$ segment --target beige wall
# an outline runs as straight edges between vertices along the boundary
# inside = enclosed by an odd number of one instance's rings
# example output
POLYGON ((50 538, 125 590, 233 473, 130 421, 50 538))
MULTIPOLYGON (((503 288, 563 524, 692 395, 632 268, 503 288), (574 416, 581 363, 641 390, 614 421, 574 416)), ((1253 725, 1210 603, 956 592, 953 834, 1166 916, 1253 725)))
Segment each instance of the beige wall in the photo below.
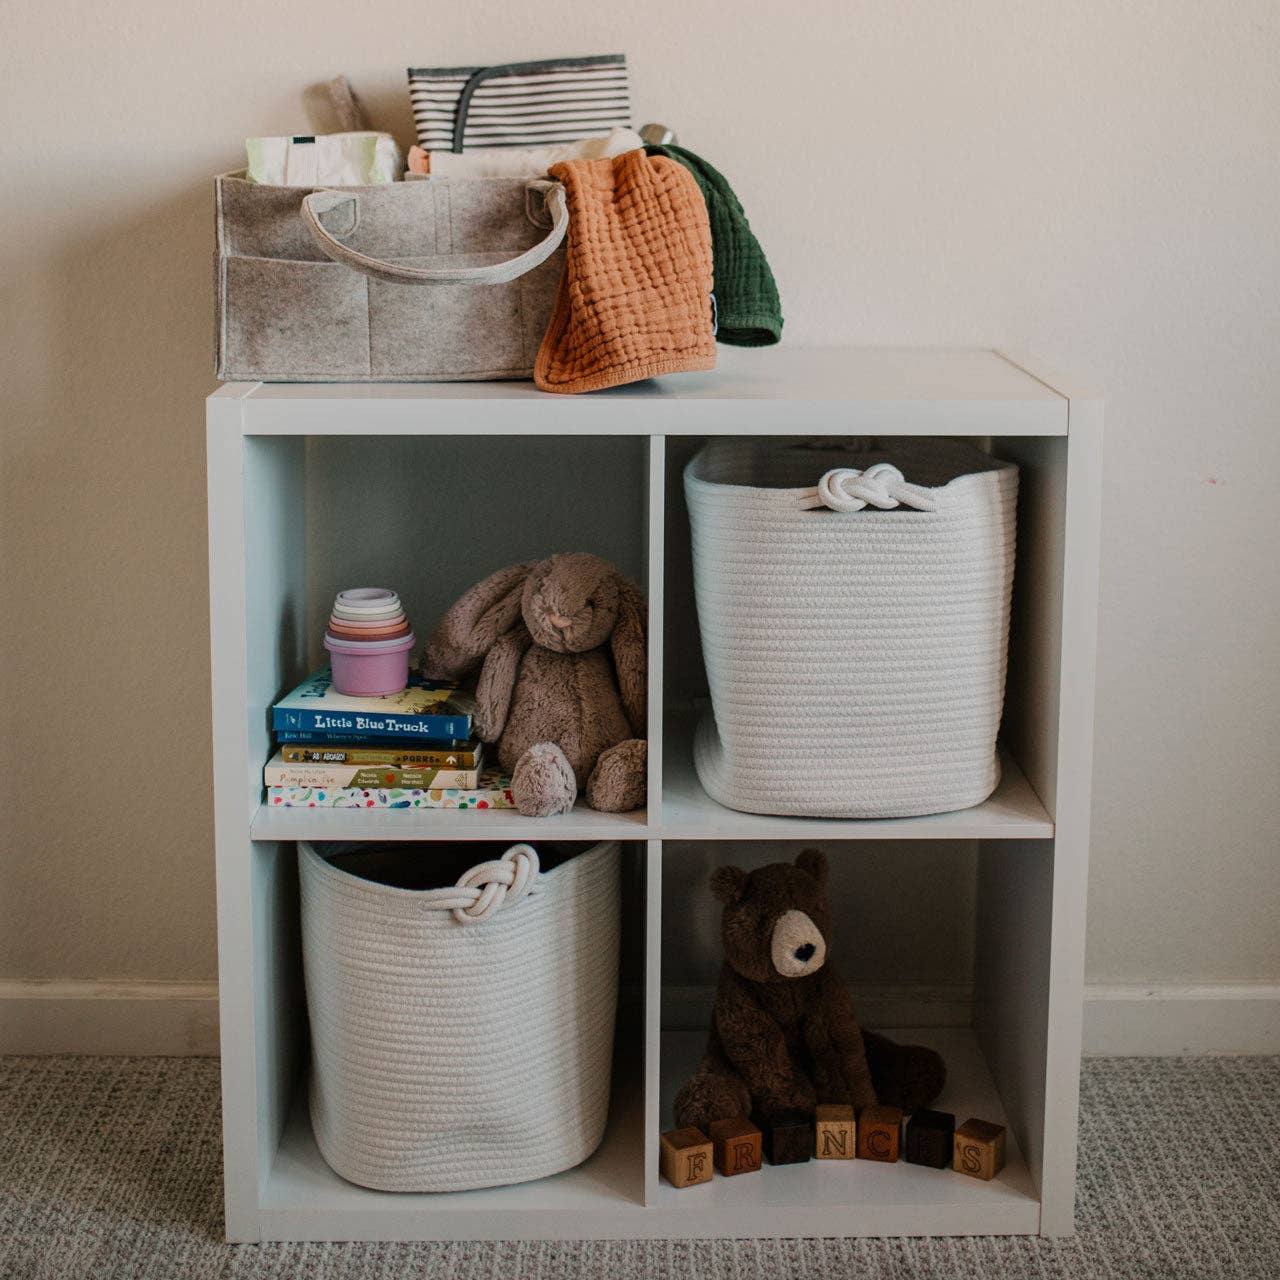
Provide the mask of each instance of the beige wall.
POLYGON ((236 165, 243 136, 327 126, 301 111, 304 87, 346 69, 379 119, 409 137, 403 65, 627 49, 638 119, 663 118, 732 177, 773 259, 794 343, 1006 344, 1071 373, 1108 397, 1108 440, 1089 974, 1096 981, 1280 979, 1280 866, 1273 806, 1280 772, 1280 616, 1274 488, 1280 472, 1280 171, 1274 162, 1280 129, 1280 13, 1272 1, 1201 3, 822 2, 745 6, 653 0, 641 6, 566 0, 431 6, 397 0, 363 8, 322 0, 200 5, 131 0, 3 6, 0 359, 3 363, 3 718, 0 976, 201 980, 215 975, 209 781, 202 397, 211 389, 211 173, 236 165), (123 759, 176 773, 173 782, 138 784, 123 759))

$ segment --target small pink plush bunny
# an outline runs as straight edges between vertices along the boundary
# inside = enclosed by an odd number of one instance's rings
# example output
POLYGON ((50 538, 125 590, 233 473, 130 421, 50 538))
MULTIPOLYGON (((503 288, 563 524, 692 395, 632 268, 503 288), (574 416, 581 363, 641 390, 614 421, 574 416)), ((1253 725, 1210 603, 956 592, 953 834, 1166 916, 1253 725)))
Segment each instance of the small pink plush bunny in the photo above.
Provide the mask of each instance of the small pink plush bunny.
POLYGON ((478 669, 476 733, 485 743, 497 743, 499 764, 512 774, 513 799, 522 813, 539 817, 570 810, 581 787, 589 804, 600 811, 623 812, 643 806, 646 792, 647 608, 640 590, 607 561, 588 553, 564 553, 502 569, 471 588, 448 610, 428 642, 422 661, 423 673, 431 679, 460 680, 478 669))

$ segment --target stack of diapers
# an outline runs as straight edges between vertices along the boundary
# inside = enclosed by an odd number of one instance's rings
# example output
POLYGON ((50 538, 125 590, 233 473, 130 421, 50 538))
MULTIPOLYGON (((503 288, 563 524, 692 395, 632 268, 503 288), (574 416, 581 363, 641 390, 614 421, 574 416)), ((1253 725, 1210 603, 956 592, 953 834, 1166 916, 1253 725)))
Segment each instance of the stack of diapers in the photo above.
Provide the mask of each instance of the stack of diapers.
POLYGON ((398 146, 390 134, 372 131, 354 131, 322 135, 302 135, 246 139, 247 179, 257 183, 287 187, 361 186, 385 184, 397 180, 401 171, 401 158, 398 146))

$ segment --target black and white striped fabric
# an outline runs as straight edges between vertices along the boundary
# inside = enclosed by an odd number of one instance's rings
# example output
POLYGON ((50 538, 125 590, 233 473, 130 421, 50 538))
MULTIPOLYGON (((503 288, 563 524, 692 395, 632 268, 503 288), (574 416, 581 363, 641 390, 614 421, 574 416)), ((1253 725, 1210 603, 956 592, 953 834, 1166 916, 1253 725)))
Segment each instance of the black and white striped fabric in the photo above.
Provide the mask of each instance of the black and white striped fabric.
POLYGON ((419 145, 428 151, 462 151, 473 148, 528 147, 575 141, 630 124, 629 85, 624 53, 483 67, 410 68, 408 72, 412 107, 419 145))

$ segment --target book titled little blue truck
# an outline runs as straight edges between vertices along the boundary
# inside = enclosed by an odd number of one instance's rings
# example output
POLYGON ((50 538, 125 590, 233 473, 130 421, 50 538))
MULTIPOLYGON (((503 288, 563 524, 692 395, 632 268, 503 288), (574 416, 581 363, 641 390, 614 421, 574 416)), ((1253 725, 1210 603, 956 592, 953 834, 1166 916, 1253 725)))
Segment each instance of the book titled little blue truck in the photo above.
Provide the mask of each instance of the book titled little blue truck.
POLYGON ((378 697, 359 697, 341 694, 333 687, 330 669, 325 668, 307 679, 273 706, 273 729, 295 741, 301 735, 340 735, 347 738, 410 738, 418 740, 449 741, 470 738, 474 701, 471 695, 446 682, 429 681, 412 672, 408 687, 400 693, 378 697))

